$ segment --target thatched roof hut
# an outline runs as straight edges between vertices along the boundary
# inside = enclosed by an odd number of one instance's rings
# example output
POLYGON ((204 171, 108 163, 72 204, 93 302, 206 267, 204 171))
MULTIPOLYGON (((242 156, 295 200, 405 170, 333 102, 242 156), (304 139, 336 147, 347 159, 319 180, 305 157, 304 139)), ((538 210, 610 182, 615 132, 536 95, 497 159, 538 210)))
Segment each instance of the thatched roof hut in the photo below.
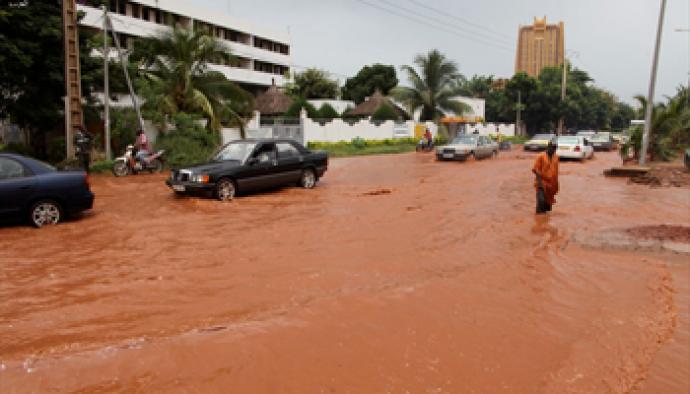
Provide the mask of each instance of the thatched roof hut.
POLYGON ((267 91, 259 95, 255 100, 256 108, 262 115, 271 116, 279 116, 285 114, 292 103, 292 99, 281 91, 274 83, 267 91))
POLYGON ((350 117, 367 117, 371 116, 383 105, 388 105, 394 109, 399 114, 402 119, 410 119, 409 115, 402 109, 389 99, 382 94, 378 89, 373 95, 350 111, 348 111, 346 115, 350 117))

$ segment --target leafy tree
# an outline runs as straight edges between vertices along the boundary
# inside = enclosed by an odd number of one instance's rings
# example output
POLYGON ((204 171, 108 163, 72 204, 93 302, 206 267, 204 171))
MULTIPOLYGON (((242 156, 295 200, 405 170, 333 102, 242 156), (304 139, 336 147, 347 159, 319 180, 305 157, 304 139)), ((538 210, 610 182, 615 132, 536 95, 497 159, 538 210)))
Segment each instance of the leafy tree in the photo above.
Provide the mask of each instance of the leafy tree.
MULTIPOLYGON (((37 154, 43 158, 47 157, 47 133, 64 129, 64 74, 62 16, 61 2, 55 0, 49 1, 27 0, 26 1, 4 2, 0 6, 0 117, 7 118, 28 132, 37 154)), ((98 68, 99 60, 90 57, 90 48, 87 42, 91 33, 82 29, 79 34, 80 54, 82 74, 82 95, 88 99, 94 88, 94 80, 93 71, 98 68)))
POLYGON ((368 97, 372 95, 376 90, 380 90, 384 95, 388 95, 391 89, 397 86, 398 81, 394 67, 389 65, 375 64, 365 66, 359 71, 355 77, 347 79, 342 91, 342 95, 343 99, 352 100, 358 104, 362 102, 368 97))
POLYGON ((314 68, 310 68, 301 73, 294 74, 294 83, 288 85, 286 88, 287 93, 294 97, 302 97, 308 99, 335 99, 338 93, 338 83, 328 78, 327 74, 324 70, 319 70, 314 68))
POLYGON ((492 86, 494 78, 493 75, 487 76, 474 75, 471 79, 462 81, 462 91, 463 95, 476 98, 487 98, 492 90, 492 86))
POLYGON ((226 78, 222 73, 209 70, 209 63, 218 63, 229 64, 236 61, 223 44, 203 31, 175 28, 158 36, 145 38, 137 41, 132 58, 139 61, 143 70, 143 80, 140 91, 146 99, 146 107, 161 114, 172 115, 181 112, 193 114, 199 114, 208 120, 208 127, 213 130, 219 130, 223 121, 243 122, 243 114, 254 105, 252 95, 226 78))
POLYGON ((372 115, 371 119, 380 121, 391 120, 397 120, 401 117, 396 110, 390 105, 384 102, 372 115))
POLYGON ((296 97, 284 115, 287 117, 291 117, 295 118, 300 116, 301 110, 304 108, 307 112, 307 116, 312 119, 320 117, 319 111, 303 97, 296 97))
POLYGON ((462 94, 462 88, 461 83, 462 77, 458 70, 457 64, 449 60, 435 48, 426 55, 417 55, 413 61, 418 70, 408 65, 403 66, 402 70, 406 72, 410 83, 413 87, 399 87, 392 90, 390 94, 410 108, 410 114, 421 107, 420 121, 432 120, 438 122, 444 115, 450 112, 461 114, 469 110, 467 105, 452 98, 462 94))
POLYGON ((631 120, 635 119, 635 111, 633 107, 628 104, 623 102, 618 102, 617 99, 615 105, 611 119, 611 125, 612 129, 616 130, 620 130, 627 129, 630 125, 631 120))
POLYGON ((326 103, 324 103, 318 110, 318 118, 323 119, 332 119, 340 117, 340 115, 330 104, 326 103))

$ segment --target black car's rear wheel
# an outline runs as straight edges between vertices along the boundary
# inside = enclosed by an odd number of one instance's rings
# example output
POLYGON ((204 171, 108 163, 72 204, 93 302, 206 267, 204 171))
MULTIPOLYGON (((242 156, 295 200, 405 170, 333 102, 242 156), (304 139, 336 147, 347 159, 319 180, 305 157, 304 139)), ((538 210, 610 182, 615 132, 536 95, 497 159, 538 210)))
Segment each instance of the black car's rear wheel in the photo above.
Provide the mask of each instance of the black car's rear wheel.
POLYGON ((31 224, 35 227, 40 228, 46 225, 54 225, 60 222, 62 215, 62 209, 58 203, 52 200, 41 200, 31 206, 30 213, 30 218, 31 224))
POLYGON ((313 169, 309 168, 304 170, 303 169, 302 175, 300 179, 300 186, 304 188, 309 189, 314 188, 317 180, 315 171, 313 169))
POLYGON ((216 198, 220 201, 229 201, 235 198, 236 191, 236 187, 234 182, 230 179, 224 178, 219 181, 216 185, 215 191, 214 193, 216 198))

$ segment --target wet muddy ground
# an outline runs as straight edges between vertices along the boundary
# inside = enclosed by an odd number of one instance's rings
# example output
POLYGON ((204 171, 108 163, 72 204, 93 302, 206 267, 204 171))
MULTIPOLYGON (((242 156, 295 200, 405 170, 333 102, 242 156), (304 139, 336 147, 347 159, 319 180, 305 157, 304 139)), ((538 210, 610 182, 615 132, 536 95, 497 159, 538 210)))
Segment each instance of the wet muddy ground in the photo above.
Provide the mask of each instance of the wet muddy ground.
POLYGON ((161 176, 95 177, 92 187, 97 196, 94 212, 80 219, 42 230, 18 226, 0 226, 0 392, 394 392, 534 392, 565 393, 617 392, 686 393, 690 384, 690 263, 687 255, 593 248, 574 242, 573 234, 656 225, 686 226, 690 221, 690 190, 683 188, 652 188, 602 176, 603 169, 618 162, 617 154, 598 154, 593 162, 561 164, 561 190, 552 215, 535 218, 530 155, 513 151, 493 160, 437 164, 429 154, 409 154, 333 160, 325 177, 315 190, 287 189, 241 198, 225 205, 212 200, 172 197, 161 176))

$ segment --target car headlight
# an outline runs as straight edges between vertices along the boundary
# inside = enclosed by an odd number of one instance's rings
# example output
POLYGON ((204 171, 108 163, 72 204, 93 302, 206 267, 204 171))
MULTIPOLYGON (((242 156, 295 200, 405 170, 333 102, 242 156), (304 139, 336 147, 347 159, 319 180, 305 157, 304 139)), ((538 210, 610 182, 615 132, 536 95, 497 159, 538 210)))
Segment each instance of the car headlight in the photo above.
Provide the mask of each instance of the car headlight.
POLYGON ((192 175, 191 180, 195 183, 200 183, 205 184, 209 182, 209 177, 208 175, 200 174, 194 174, 196 175, 192 175))

